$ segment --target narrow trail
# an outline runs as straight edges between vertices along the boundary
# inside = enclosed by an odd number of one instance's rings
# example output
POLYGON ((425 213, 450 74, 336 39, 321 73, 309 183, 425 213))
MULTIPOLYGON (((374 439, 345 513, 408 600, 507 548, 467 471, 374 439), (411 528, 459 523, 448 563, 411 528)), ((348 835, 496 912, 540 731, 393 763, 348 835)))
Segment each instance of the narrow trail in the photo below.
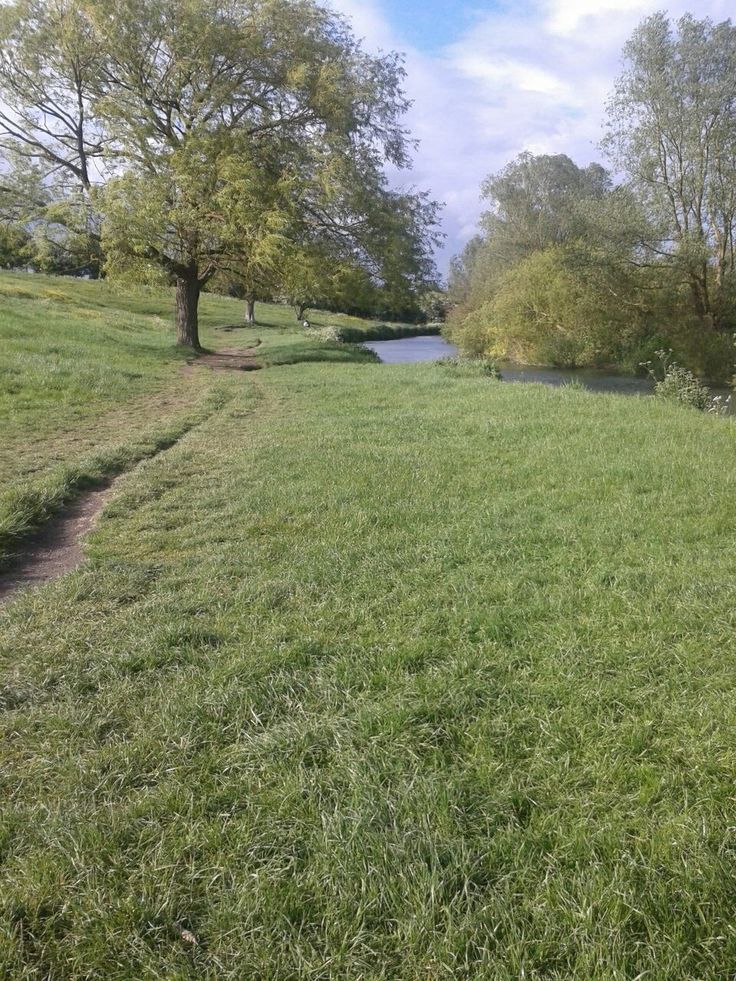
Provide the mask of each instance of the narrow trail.
MULTIPOLYGON (((83 547, 84 539, 93 530, 102 511, 115 492, 115 486, 123 473, 103 485, 82 493, 19 545, 21 549, 16 559, 8 569, 0 572, 0 608, 20 590, 41 585, 74 570, 82 564, 85 558, 83 547)), ((228 348, 205 354, 183 366, 182 374, 190 374, 201 366, 213 371, 253 371, 261 368, 255 359, 255 349, 228 348)), ((163 448, 160 453, 170 449, 193 430, 189 428, 179 439, 163 448)))
POLYGON ((256 360, 254 348, 225 348, 214 352, 203 354, 194 360, 188 361, 182 370, 186 374, 190 374, 196 369, 202 367, 217 371, 227 371, 231 370, 248 371, 260 370, 261 366, 256 360))
POLYGON ((40 585, 77 568, 84 561, 83 540, 95 526, 100 513, 113 494, 116 480, 84 493, 27 540, 21 557, 11 569, 0 574, 0 605, 6 602, 20 589, 40 585))

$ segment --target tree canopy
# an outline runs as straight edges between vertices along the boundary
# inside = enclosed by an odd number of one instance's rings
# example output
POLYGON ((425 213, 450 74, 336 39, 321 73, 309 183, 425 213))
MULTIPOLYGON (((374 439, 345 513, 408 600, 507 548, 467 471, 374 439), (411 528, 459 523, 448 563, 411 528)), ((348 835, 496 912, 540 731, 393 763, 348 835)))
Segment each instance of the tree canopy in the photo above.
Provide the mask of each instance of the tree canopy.
POLYGON ((669 264, 690 290, 694 313, 705 327, 730 326, 733 320, 731 296, 734 267, 734 229, 736 222, 736 29, 729 20, 719 24, 685 15, 673 26, 662 12, 645 19, 624 48, 625 65, 609 103, 605 148, 645 204, 657 234, 646 243, 652 256, 669 264))
POLYGON ((548 363, 637 365, 659 347, 672 346, 682 362, 714 377, 727 377, 731 371, 731 331, 736 324, 736 278, 734 274, 734 230, 736 222, 736 30, 729 20, 717 25, 688 15, 673 24, 662 12, 645 19, 624 48, 624 65, 608 104, 603 147, 619 177, 618 185, 599 163, 580 167, 564 155, 522 155, 484 182, 482 192, 489 206, 480 223, 480 233, 452 263, 450 285, 452 333, 466 349, 548 363))
MULTIPOLYGON (((13 109, 0 116, 6 150, 30 160, 43 170, 46 187, 63 174, 60 194, 77 208, 67 227, 98 242, 112 269, 131 262, 155 268, 176 285, 178 340, 198 347, 197 303, 200 291, 219 273, 241 276, 245 293, 252 298, 272 289, 307 240, 330 241, 330 261, 338 242, 353 264, 384 266, 382 229, 393 204, 382 165, 408 166, 411 144, 404 125, 403 67, 395 53, 374 57, 365 52, 342 17, 310 0, 125 0, 113 5, 101 0, 19 0, 3 10, 0 92, 13 109)), ((422 275, 432 275, 429 251, 436 211, 416 206, 413 211, 422 275)), ((401 274, 407 281, 415 275, 416 259, 407 252, 401 274)))

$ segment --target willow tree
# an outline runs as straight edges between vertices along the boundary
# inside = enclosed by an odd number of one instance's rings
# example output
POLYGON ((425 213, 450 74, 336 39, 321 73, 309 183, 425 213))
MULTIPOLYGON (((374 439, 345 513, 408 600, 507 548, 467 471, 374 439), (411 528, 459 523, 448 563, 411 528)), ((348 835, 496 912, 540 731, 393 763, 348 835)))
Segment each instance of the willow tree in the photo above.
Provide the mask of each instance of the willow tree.
POLYGON ((705 328, 733 325, 732 298, 736 268, 736 28, 729 20, 718 24, 685 15, 674 26, 662 12, 645 19, 624 48, 624 67, 608 107, 608 132, 604 145, 649 212, 659 232, 647 242, 651 262, 669 267, 690 292, 692 310, 705 328))
POLYGON ((449 287, 454 309, 451 319, 461 341, 465 318, 469 315, 474 350, 483 335, 476 328, 478 321, 475 312, 485 308, 503 286, 506 277, 516 266, 540 251, 565 247, 588 237, 590 225, 589 207, 604 201, 610 195, 611 183, 609 174, 598 163, 580 167, 566 155, 536 155, 523 152, 498 172, 488 176, 482 184, 482 198, 487 206, 480 219, 481 234, 471 239, 463 252, 452 261, 449 287))
POLYGON ((45 254, 56 251, 68 257, 61 264, 95 273, 99 267, 99 219, 92 202, 93 184, 104 153, 104 136, 100 120, 95 117, 92 101, 101 81, 101 57, 91 24, 81 5, 73 0, 20 0, 0 7, 0 150, 4 159, 4 192, 32 228, 35 247, 29 249, 28 257, 43 266, 45 254))
POLYGON ((277 291, 289 243, 295 197, 293 187, 304 178, 294 175, 286 164, 289 154, 283 140, 261 138, 255 150, 251 140, 243 141, 236 153, 228 157, 216 198, 216 209, 224 216, 223 235, 227 242, 221 261, 221 281, 229 284, 245 301, 245 324, 255 324, 255 305, 258 300, 271 299, 277 291))
POLYGON ((92 26, 81 5, 73 0, 18 0, 0 8, 0 90, 5 98, 0 105, 0 145, 12 148, 14 153, 32 163, 41 163, 47 172, 53 169, 87 190, 91 189, 95 161, 103 154, 103 134, 92 108, 93 93, 99 88, 101 61, 92 26))
POLYGON ((400 87, 402 72, 395 57, 371 58, 363 52, 343 19, 309 0, 235 0, 210 3, 203 0, 125 0, 121 5, 94 4, 94 21, 107 57, 105 88, 97 108, 113 138, 113 152, 125 165, 125 174, 110 181, 105 191, 108 241, 124 248, 131 225, 135 229, 134 252, 162 265, 176 282, 179 343, 198 346, 197 307, 199 292, 223 261, 232 261, 234 245, 229 213, 221 207, 224 183, 237 179, 239 159, 246 176, 260 156, 270 160, 275 146, 328 146, 337 138, 345 139, 355 155, 371 153, 376 167, 386 158, 401 166, 407 162, 406 136, 399 120, 406 106, 400 87))
MULTIPOLYGON (((407 105, 401 90, 403 71, 396 55, 371 57, 362 50, 344 18, 310 0, 135 0, 71 2, 52 0, 52 5, 74 13, 95 57, 94 66, 77 87, 73 73, 59 71, 55 83, 65 106, 79 96, 94 137, 90 144, 95 157, 104 150, 99 166, 76 175, 81 184, 89 183, 103 218, 103 241, 116 260, 143 260, 160 268, 176 287, 177 342, 199 348, 198 302, 201 289, 235 253, 229 214, 220 206, 224 183, 234 178, 245 145, 248 149, 246 169, 258 160, 261 147, 272 154, 274 141, 288 147, 339 144, 370 168, 379 169, 386 160, 400 167, 408 164, 407 135, 400 121, 407 105)), ((28 140, 29 152, 37 156, 56 154, 57 137, 42 124, 46 96, 8 72, 3 82, 6 100, 21 106, 5 129, 16 143, 28 140)), ((54 62, 58 47, 39 0, 18 0, 7 13, 16 51, 31 52, 42 68, 54 62)))

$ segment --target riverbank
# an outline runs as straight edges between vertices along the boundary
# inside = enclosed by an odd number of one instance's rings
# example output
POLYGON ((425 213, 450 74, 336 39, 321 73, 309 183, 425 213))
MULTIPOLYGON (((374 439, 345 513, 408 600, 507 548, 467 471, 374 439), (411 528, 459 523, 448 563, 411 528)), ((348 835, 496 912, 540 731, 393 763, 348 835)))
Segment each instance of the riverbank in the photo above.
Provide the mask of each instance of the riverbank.
MULTIPOLYGON (((504 381, 560 386, 577 385, 593 392, 627 395, 654 395, 655 383, 651 378, 617 372, 612 369, 582 368, 567 368, 527 365, 510 362, 498 362, 498 369, 504 381)), ((365 347, 372 351, 384 364, 411 364, 458 356, 458 348, 443 337, 431 336, 413 336, 400 340, 393 340, 365 343, 365 347)), ((733 388, 709 384, 709 389, 713 395, 729 401, 729 414, 736 414, 736 409, 732 398, 733 388)))
MULTIPOLYGON (((26 592, 0 611, 0 759, 5 805, 0 813, 0 975, 106 976, 112 963, 120 977, 317 978, 507 978, 726 977, 736 959, 731 913, 736 895, 731 872, 733 765, 736 755, 736 683, 731 656, 736 615, 736 553, 733 526, 735 428, 731 422, 649 399, 625 399, 566 388, 508 385, 432 364, 405 366, 313 362, 246 372, 202 373, 202 384, 217 384, 222 401, 198 427, 124 478, 87 544, 88 564, 42 589, 26 592)), ((284 332, 283 347, 304 342, 284 332)))
POLYGON ((359 325, 353 326, 336 327, 340 340, 346 343, 361 343, 377 341, 390 341, 408 338, 417 338, 425 336, 440 336, 442 324, 423 324, 377 323, 366 321, 359 325))

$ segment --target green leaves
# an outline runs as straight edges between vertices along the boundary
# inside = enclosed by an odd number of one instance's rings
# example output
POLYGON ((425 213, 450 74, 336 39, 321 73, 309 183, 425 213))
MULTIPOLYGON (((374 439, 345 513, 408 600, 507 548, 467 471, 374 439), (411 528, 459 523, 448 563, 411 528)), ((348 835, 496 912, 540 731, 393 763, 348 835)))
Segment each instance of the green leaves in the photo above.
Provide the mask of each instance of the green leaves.
MULTIPOLYGON (((410 144, 401 119, 407 103, 402 91, 403 68, 397 55, 365 54, 344 18, 310 0, 122 0, 118 3, 20 0, 0 18, 5 43, 0 60, 0 95, 18 111, 0 117, 14 151, 42 163, 44 175, 62 170, 66 181, 55 200, 80 187, 100 211, 108 271, 154 263, 170 278, 203 286, 214 276, 239 277, 250 295, 273 292, 289 271, 289 265, 328 261, 327 279, 336 279, 344 268, 364 268, 387 279, 385 258, 399 238, 395 231, 386 237, 387 206, 393 206, 382 168, 385 161, 406 166, 410 144)), ((415 254, 428 269, 426 230, 415 220, 408 233, 416 237, 415 254)), ((197 346, 196 309, 187 311, 187 343, 197 346)))
POLYGON ((483 194, 491 206, 482 219, 482 235, 472 240, 452 267, 450 293, 455 308, 450 321, 457 341, 469 351, 547 361, 606 362, 631 367, 666 340, 689 367, 723 379, 731 374, 727 332, 736 326, 736 29, 729 20, 719 24, 685 15, 674 26, 662 12, 645 19, 624 48, 624 67, 607 108, 607 134, 602 146, 625 182, 614 188, 609 174, 596 163, 580 169, 567 156, 534 156, 526 152, 483 183, 483 194))
POLYGON ((685 15, 673 26, 661 11, 643 21, 624 49, 625 66, 608 106, 607 135, 603 145, 614 162, 626 175, 661 232, 649 239, 650 252, 669 264, 691 293, 691 309, 703 327, 728 326, 735 315, 726 300, 726 280, 734 276, 733 234, 736 223, 736 30, 729 20, 719 24, 685 15))

